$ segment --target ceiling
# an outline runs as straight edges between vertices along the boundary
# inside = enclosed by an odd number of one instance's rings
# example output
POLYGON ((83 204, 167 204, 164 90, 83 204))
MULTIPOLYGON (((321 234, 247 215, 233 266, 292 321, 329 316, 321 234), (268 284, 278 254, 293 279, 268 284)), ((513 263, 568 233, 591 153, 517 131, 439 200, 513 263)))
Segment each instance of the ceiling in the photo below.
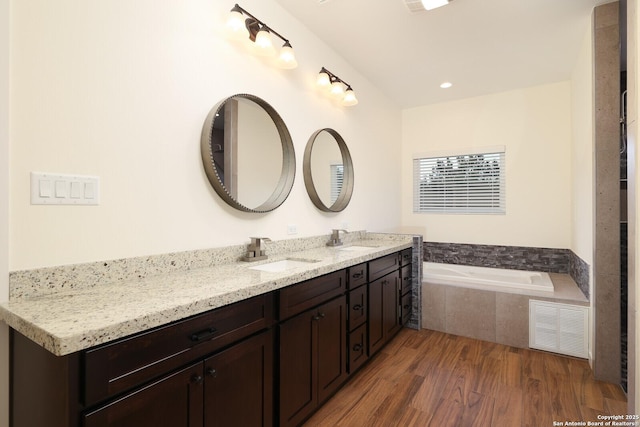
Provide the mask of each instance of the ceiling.
MULTIPOLYGON (((360 73, 401 107, 406 108, 565 80, 569 79, 580 48, 587 35, 593 7, 610 0, 453 0, 449 5, 429 11, 410 12, 403 0, 275 0, 342 56, 360 73), (442 89, 438 86, 447 80, 454 84, 450 89, 442 89)), ((357 93, 357 81, 326 63, 326 67, 353 85, 357 93)))

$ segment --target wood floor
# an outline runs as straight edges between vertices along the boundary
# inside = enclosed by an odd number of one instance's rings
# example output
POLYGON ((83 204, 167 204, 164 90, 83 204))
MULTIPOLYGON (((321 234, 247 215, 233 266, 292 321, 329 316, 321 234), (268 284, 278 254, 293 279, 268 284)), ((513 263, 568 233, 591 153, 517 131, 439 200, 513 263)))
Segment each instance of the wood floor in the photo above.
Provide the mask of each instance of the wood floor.
POLYGON ((627 414, 626 396, 619 386, 596 381, 586 361, 532 350, 522 349, 426 330, 404 329, 306 423, 304 427, 317 426, 448 426, 513 427, 522 426, 541 427, 554 426, 553 422, 578 421, 598 421, 597 415, 614 415, 627 414))

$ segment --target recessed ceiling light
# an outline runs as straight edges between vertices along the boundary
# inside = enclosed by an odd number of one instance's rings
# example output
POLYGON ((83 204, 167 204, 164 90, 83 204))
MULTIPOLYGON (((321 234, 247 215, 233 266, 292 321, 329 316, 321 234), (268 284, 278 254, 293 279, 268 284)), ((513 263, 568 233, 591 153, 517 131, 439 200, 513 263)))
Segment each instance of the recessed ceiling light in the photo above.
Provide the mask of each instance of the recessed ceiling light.
POLYGON ((451 87, 454 85, 450 82, 444 82, 440 84, 440 87, 444 89, 446 89, 451 87))
POLYGON ((451 1, 449 0, 422 0, 423 5, 426 10, 430 10, 446 5, 451 1))

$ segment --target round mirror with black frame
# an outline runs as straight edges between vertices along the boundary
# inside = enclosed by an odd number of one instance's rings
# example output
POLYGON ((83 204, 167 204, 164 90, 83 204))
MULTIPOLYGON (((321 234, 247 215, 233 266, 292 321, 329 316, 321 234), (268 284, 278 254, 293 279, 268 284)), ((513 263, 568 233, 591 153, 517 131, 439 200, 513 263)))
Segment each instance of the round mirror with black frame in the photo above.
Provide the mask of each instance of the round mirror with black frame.
POLYGON ((295 154, 291 136, 283 120, 271 105, 257 96, 246 94, 237 94, 223 100, 214 106, 209 113, 204 123, 201 136, 201 155, 207 178, 218 195, 229 205, 244 212, 264 213, 274 210, 286 200, 292 188, 295 176, 295 154))
POLYGON ((315 206, 323 212, 339 212, 345 209, 349 203, 352 195, 354 179, 353 166, 349 150, 344 140, 338 132, 330 128, 324 128, 313 133, 306 145, 303 162, 303 172, 306 190, 309 196, 315 206))

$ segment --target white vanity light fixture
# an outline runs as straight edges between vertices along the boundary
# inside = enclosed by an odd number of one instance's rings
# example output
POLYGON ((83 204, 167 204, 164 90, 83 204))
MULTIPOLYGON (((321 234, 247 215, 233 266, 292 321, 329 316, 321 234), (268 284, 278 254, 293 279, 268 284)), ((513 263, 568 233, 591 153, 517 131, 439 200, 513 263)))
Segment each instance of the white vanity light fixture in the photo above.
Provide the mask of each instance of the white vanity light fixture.
POLYGON ((265 56, 274 57, 276 53, 272 40, 272 35, 276 36, 284 42, 276 61, 277 66, 284 69, 292 69, 297 67, 297 63, 294 51, 289 40, 284 37, 260 20, 241 7, 236 3, 229 13, 226 26, 231 37, 237 39, 245 39, 248 37, 253 43, 254 52, 258 55, 265 56))
POLYGON ((427 10, 431 10, 440 7, 444 6, 450 3, 451 0, 421 0, 422 2, 423 7, 427 10))
POLYGON ((355 93, 350 84, 346 82, 333 73, 328 70, 324 67, 322 67, 318 75, 316 83, 327 95, 334 99, 339 101, 344 106, 355 106, 358 102, 355 93))

